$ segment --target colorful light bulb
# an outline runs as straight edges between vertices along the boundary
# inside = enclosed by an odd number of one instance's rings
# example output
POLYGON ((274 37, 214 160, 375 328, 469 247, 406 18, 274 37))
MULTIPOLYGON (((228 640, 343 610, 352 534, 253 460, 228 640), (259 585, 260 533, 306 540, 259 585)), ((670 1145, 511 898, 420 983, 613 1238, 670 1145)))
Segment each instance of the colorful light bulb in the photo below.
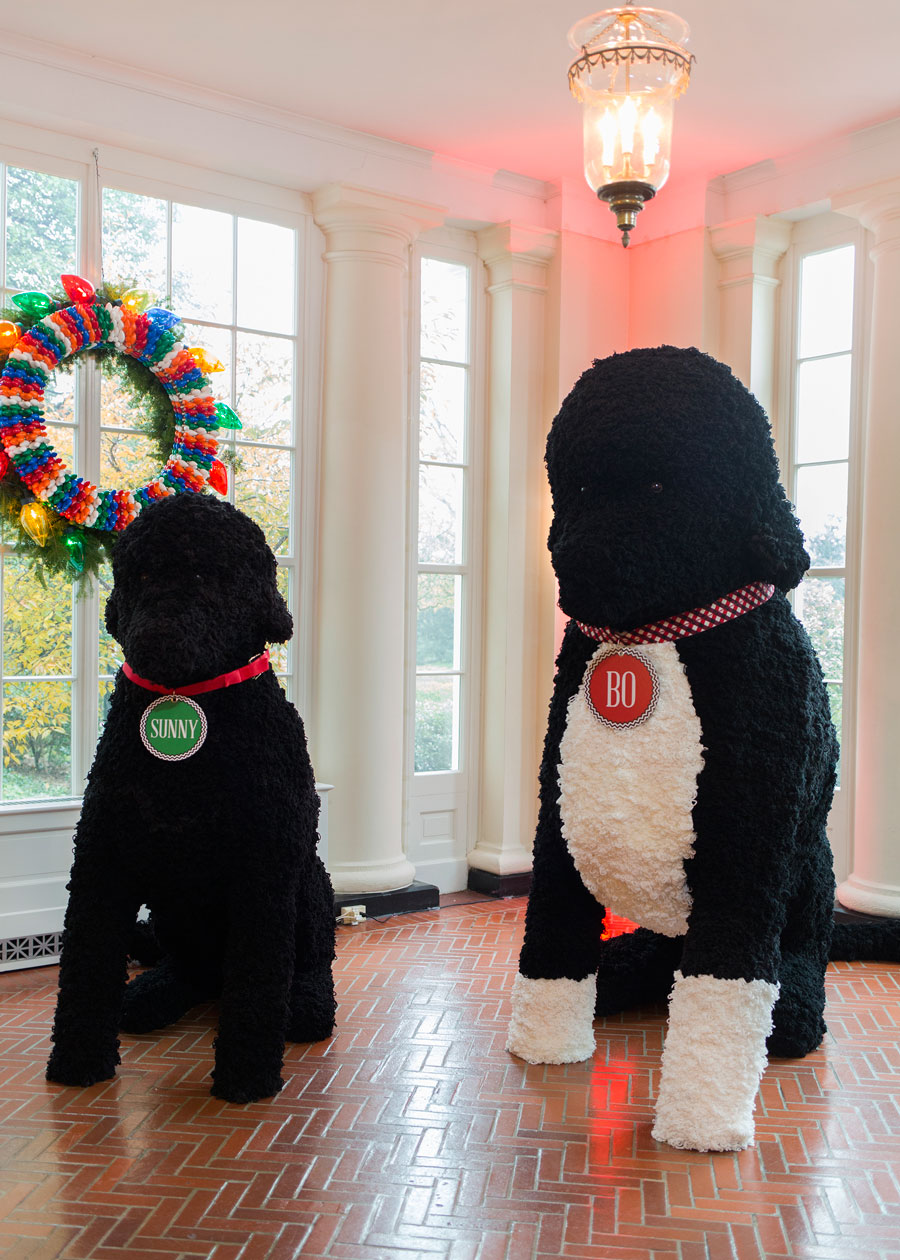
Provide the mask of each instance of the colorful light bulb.
POLYGON ((144 312, 148 307, 152 299, 151 295, 147 290, 136 288, 127 291, 123 294, 121 299, 122 303, 127 309, 136 314, 144 312))
POLYGON ((82 539, 76 532, 67 532, 64 539, 64 542, 69 554, 68 556, 69 562, 73 569, 78 573, 82 573, 84 569, 84 551, 82 539))
POLYGON ((48 294, 38 291, 26 291, 12 296, 12 302, 27 314, 43 317, 53 307, 53 301, 48 294))
POLYGON ((205 373, 211 373, 224 371, 224 365, 217 359, 212 361, 202 347, 189 347, 188 351, 194 358, 201 371, 205 373))
POLYGON ((22 508, 20 514, 20 523, 27 534, 41 547, 45 546, 50 534, 51 526, 50 517, 46 508, 40 502, 28 502, 22 508))
POLYGON ((67 273, 60 276, 62 287, 73 303, 91 303, 96 296, 94 286, 88 281, 77 275, 67 273))
POLYGON ((5 450, 0 449, 0 480, 6 473, 10 464, 10 458, 5 450))
POLYGON ((214 409, 217 419, 218 425, 223 428, 230 429, 242 429, 242 424, 236 412, 227 404, 219 402, 217 402, 214 409))
POLYGON ((167 331, 181 322, 180 317, 163 308, 155 306, 147 307, 146 313, 152 320, 155 326, 163 331, 167 331))
POLYGON ((211 487, 215 490, 222 494, 227 494, 228 488, 228 479, 227 470, 220 460, 215 460, 211 467, 208 480, 211 487))
POLYGON ((0 322, 0 350, 9 350, 14 346, 21 336, 21 330, 18 325, 13 322, 4 320, 0 322))

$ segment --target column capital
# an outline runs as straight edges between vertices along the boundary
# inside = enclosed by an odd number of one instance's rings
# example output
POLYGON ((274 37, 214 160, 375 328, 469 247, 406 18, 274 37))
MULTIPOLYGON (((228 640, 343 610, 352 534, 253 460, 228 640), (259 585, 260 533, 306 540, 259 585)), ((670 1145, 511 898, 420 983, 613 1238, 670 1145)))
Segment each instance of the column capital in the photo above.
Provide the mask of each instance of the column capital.
POLYGON ((834 211, 858 220, 865 227, 875 234, 875 248, 896 242, 900 244, 900 178, 879 182, 835 195, 831 200, 831 206, 834 211))
POLYGON ((509 221, 483 229, 477 233, 478 252, 489 272, 489 292, 511 287, 537 290, 542 293, 547 290, 547 270, 556 250, 559 234, 555 231, 516 225, 509 221))
POLYGON ((791 223, 759 215, 741 220, 735 220, 709 229, 710 245, 719 263, 719 287, 755 281, 770 281, 777 285, 777 265, 789 246, 791 238, 791 223))
POLYGON ((357 257, 406 267, 409 247, 419 234, 443 223, 447 212, 445 207, 410 200, 347 184, 333 183, 314 191, 312 202, 314 220, 326 235, 328 246, 326 259, 357 257))

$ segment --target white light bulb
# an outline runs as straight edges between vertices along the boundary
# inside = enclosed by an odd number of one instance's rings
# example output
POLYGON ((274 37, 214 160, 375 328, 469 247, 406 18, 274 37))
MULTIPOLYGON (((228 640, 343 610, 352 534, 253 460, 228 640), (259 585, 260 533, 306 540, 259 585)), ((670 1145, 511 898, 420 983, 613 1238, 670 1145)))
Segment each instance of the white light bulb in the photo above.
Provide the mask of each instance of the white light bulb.
POLYGON ((621 148, 623 155, 632 155, 634 151, 634 142, 638 113, 633 97, 627 95, 619 110, 618 122, 620 137, 621 148))

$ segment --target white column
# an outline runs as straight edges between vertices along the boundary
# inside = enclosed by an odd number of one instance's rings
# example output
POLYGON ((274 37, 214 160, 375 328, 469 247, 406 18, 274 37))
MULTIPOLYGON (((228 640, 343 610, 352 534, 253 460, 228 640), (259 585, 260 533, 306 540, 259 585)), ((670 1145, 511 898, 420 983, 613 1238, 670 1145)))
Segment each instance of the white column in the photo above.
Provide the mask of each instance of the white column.
POLYGON ((710 230, 710 243, 718 261, 719 321, 718 356, 752 392, 768 415, 773 416, 776 355, 776 291, 779 284, 778 263, 789 246, 791 235, 791 223, 760 216, 722 224, 710 230))
POLYGON ((507 223, 479 232, 479 252, 487 267, 489 302, 489 376, 485 535, 485 576, 480 813, 476 847, 468 853, 469 866, 501 876, 530 870, 537 809, 538 773, 546 720, 546 701, 552 669, 553 587, 546 542, 544 445, 550 419, 544 406, 545 310, 549 265, 556 243, 556 233, 519 228, 507 223))
POLYGON ((442 209, 343 185, 329 185, 314 193, 314 219, 325 234, 327 263, 317 627, 317 655, 312 750, 317 776, 335 785, 329 800, 329 867, 336 893, 348 894, 403 888, 415 878, 415 868, 404 856, 402 840, 407 468, 407 309, 409 247, 418 233, 443 221, 442 209))
POLYGON ((832 199, 833 209, 857 218, 873 235, 874 286, 871 307, 860 570, 860 595, 857 740, 852 874, 838 888, 839 901, 847 908, 876 915, 900 916, 900 659, 897 648, 900 623, 900 568, 896 545, 900 534, 900 495, 896 492, 900 464, 900 357, 897 350, 897 314, 900 309, 900 179, 832 199))

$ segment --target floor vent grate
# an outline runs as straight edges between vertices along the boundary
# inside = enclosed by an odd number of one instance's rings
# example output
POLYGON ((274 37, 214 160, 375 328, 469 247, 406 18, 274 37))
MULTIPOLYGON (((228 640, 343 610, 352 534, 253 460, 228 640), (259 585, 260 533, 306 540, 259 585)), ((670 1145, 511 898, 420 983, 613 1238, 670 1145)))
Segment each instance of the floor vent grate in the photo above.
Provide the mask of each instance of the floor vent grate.
POLYGON ((55 957, 60 954, 62 932, 48 933, 0 940, 0 964, 35 960, 55 957))

